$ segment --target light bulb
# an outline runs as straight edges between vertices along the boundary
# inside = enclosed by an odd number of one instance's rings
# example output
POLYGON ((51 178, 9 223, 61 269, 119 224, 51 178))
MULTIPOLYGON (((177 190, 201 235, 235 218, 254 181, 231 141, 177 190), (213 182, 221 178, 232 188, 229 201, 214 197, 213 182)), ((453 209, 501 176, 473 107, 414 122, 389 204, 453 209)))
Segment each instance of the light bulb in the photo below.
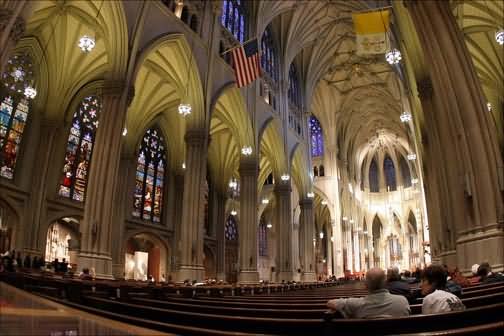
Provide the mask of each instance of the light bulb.
POLYGON ((329 203, 325 200, 322 200, 321 203, 322 205, 326 205, 329 203))
POLYGON ((232 216, 236 216, 237 215, 237 211, 233 209, 233 211, 232 209, 230 213, 232 216))
POLYGON ((84 35, 79 39, 79 43, 78 45, 81 50, 86 53, 92 51, 96 44, 94 39, 86 35, 84 35))
POLYGON ((290 178, 291 177, 287 174, 283 174, 281 177, 281 180, 284 181, 288 181, 290 178))
POLYGON ((34 99, 36 97, 37 93, 36 89, 29 85, 25 88, 24 93, 25 96, 30 99, 34 99))
POLYGON ((313 192, 308 192, 307 195, 308 198, 314 198, 314 196, 315 196, 313 192))
POLYGON ((179 114, 180 114, 184 117, 192 113, 192 108, 190 104, 185 104, 181 103, 180 105, 179 103, 178 110, 179 114))
POLYGON ((269 199, 265 198, 263 199, 262 200, 262 204, 269 204, 269 199))
POLYGON ((407 157, 408 160, 412 161, 416 160, 416 154, 412 153, 410 154, 408 154, 407 157))
POLYGON ((418 183, 418 179, 416 178, 415 178, 411 180, 412 185, 413 184, 417 184, 418 183))
POLYGON ((349 219, 345 216, 343 217, 342 218, 343 221, 347 221, 349 219))
POLYGON ((184 163, 186 162, 182 163, 182 169, 186 169, 186 164, 184 163))
POLYGON ((268 229, 272 228, 272 224, 270 223, 268 223, 267 226, 268 229))
POLYGON ((124 126, 122 133, 123 136, 126 136, 128 131, 127 130, 126 126, 125 128, 124 126))
POLYGON ((492 104, 489 102, 487 102, 487 108, 488 112, 492 112, 492 104))
POLYGON ((396 49, 393 49, 388 52, 385 55, 387 62, 392 65, 399 63, 399 62, 402 58, 400 51, 396 49))
POLYGON ((325 233, 321 232, 319 234, 320 239, 323 239, 324 238, 324 234, 325 233))
POLYGON ((236 190, 237 188, 237 181, 235 179, 231 179, 229 183, 230 184, 228 184, 231 189, 236 190))

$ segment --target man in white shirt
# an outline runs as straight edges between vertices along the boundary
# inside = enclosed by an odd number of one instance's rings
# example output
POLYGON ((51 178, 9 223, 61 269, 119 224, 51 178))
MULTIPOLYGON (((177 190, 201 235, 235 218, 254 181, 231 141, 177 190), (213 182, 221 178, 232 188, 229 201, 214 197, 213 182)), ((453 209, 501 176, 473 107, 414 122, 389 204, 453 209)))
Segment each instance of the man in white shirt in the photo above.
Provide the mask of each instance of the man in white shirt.
POLYGON ((385 272, 379 268, 372 268, 366 275, 366 285, 369 293, 366 297, 360 298, 336 299, 328 301, 327 306, 332 311, 338 311, 346 318, 369 318, 392 317, 408 316, 410 313, 410 308, 408 302, 404 296, 390 294, 386 288, 385 290, 386 280, 385 272))
POLYGON ((445 269, 440 265, 431 265, 423 271, 421 285, 422 295, 425 295, 422 306, 422 314, 432 314, 455 311, 465 310, 465 306, 457 296, 444 290, 447 282, 447 275, 445 269))

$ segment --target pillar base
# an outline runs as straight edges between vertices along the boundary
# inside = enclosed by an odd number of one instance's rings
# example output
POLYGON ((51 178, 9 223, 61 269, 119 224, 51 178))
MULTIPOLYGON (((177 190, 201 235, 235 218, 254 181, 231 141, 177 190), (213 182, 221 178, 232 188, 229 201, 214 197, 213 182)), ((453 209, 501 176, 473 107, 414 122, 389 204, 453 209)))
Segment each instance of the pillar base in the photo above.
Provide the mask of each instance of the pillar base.
POLYGON ((177 276, 176 274, 177 281, 181 281, 188 280, 192 281, 194 280, 201 281, 204 279, 204 275, 205 271, 203 266, 189 265, 191 266, 180 266, 179 270, 177 272, 177 276))
POLYGON ((293 271, 280 271, 277 275, 277 282, 281 282, 285 280, 286 281, 292 281, 293 279, 293 271))
POLYGON ((313 272, 305 272, 302 277, 302 281, 305 282, 315 282, 317 281, 316 274, 313 272))
POLYGON ((125 265, 123 264, 112 264, 112 274, 115 279, 124 279, 125 277, 125 265))
POLYGON ((78 275, 84 268, 88 268, 92 272, 94 268, 95 277, 102 279, 113 279, 112 272, 112 259, 109 255, 90 252, 80 252, 78 255, 77 269, 76 272, 78 275))
POLYGON ((238 276, 238 282, 241 284, 257 284, 259 281, 259 273, 256 271, 241 271, 238 276))
POLYGON ((493 272, 503 271, 504 267, 504 230, 497 225, 491 225, 489 230, 485 231, 481 230, 478 232, 470 232, 460 236, 457 241, 457 265, 463 274, 467 274, 471 273, 471 266, 474 264, 480 264, 483 262, 488 262, 492 268, 493 272))

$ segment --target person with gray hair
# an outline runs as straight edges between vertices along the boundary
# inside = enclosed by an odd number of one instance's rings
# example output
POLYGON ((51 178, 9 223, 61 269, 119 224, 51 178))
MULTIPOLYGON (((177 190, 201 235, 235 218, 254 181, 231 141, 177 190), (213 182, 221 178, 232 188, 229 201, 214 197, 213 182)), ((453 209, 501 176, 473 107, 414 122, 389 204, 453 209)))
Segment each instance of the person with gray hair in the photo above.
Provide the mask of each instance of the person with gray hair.
POLYGON ((387 283, 386 287, 391 294, 401 295, 405 297, 409 301, 411 297, 411 291, 409 286, 406 282, 402 280, 399 271, 398 267, 392 267, 387 270, 387 283))
POLYGON ((366 275, 366 286, 369 294, 365 297, 359 298, 337 299, 329 300, 327 304, 328 308, 332 311, 338 311, 346 318, 371 318, 398 317, 410 315, 410 308, 408 302, 404 296, 390 294, 386 287, 386 279, 385 272, 379 268, 372 268, 366 275))

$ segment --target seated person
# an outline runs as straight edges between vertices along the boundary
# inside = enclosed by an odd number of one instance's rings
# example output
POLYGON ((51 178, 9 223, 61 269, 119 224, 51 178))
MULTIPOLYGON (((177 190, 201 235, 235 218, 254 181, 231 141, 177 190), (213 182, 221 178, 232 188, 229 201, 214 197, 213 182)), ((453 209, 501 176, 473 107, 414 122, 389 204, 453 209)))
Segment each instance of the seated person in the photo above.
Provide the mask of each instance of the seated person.
POLYGON ((360 298, 336 299, 328 301, 327 305, 331 311, 338 311, 346 318, 369 318, 392 317, 408 316, 410 313, 410 308, 407 300, 403 296, 390 294, 385 287, 385 272, 379 268, 374 268, 369 270, 366 276, 366 286, 369 293, 366 297, 360 298))
POLYGON ((84 268, 79 276, 79 279, 84 280, 92 280, 92 276, 88 268, 84 268))
POLYGON ((444 267, 440 265, 431 265, 426 268, 422 274, 421 290, 423 295, 425 295, 422 306, 422 314, 432 314, 445 312, 465 310, 465 306, 457 296, 446 291, 447 278, 447 274, 444 267))
POLYGON ((410 286, 404 280, 402 282, 398 267, 394 267, 387 270, 387 282, 386 287, 391 294, 400 295, 404 296, 406 299, 410 300, 411 296, 410 286))
POLYGON ((485 284, 488 283, 492 283, 497 282, 504 281, 504 276, 500 273, 492 273, 491 267, 488 262, 483 262, 478 268, 477 274, 480 278, 480 282, 485 284))

